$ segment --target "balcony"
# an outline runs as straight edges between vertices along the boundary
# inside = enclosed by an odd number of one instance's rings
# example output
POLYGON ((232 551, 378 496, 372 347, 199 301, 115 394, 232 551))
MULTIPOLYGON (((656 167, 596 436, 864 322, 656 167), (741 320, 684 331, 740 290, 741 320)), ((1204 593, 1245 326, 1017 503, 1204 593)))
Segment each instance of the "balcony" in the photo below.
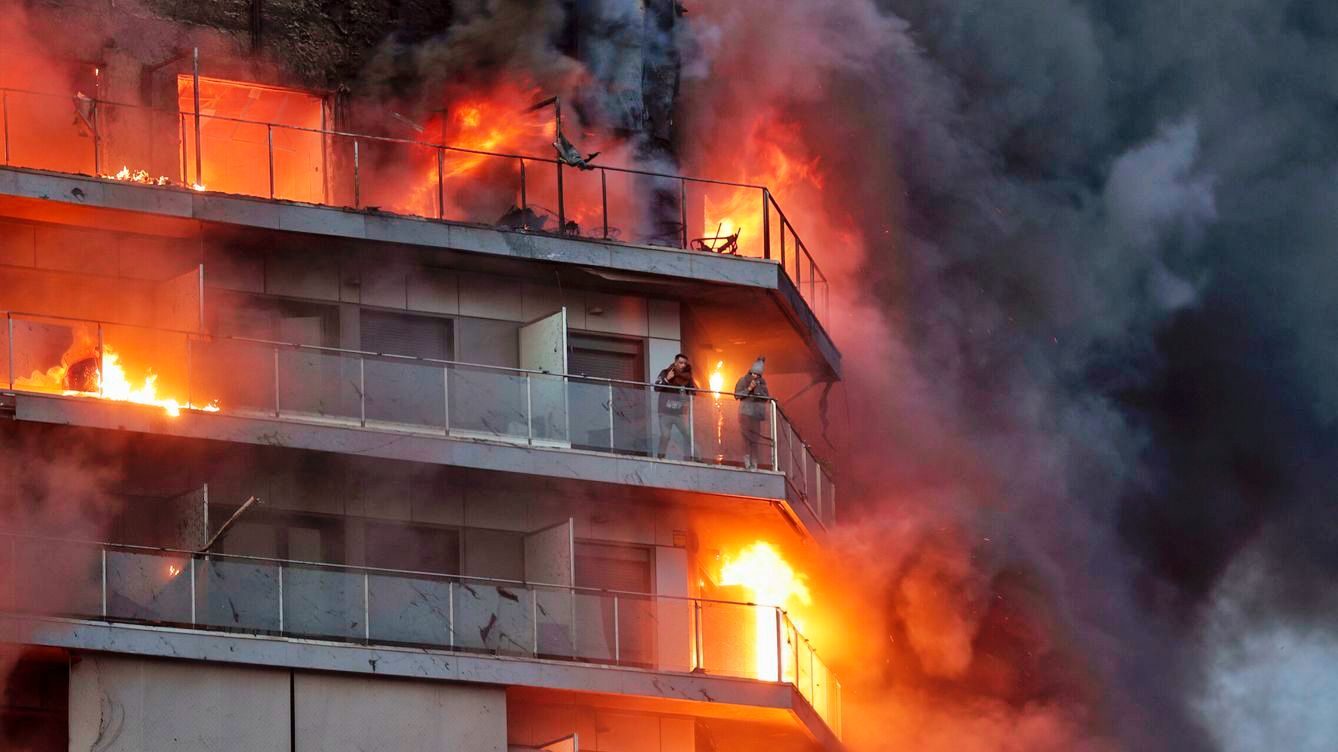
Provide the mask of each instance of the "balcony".
POLYGON ((829 281, 767 187, 608 166, 577 169, 551 158, 466 149, 448 145, 274 122, 194 113, 194 107, 166 110, 66 94, 0 88, 4 165, 110 179, 173 190, 213 192, 446 222, 498 227, 559 238, 696 251, 711 257, 736 256, 775 262, 807 309, 825 320, 829 304, 829 281))
MULTIPOLYGON (((0 534, 0 571, 15 573, 0 596, 0 613, 54 616, 200 632, 268 636, 360 645, 394 646, 543 662, 551 665, 616 667, 645 673, 729 678, 794 688, 837 738, 841 737, 842 687, 785 610, 755 604, 382 569, 0 534)), ((541 680, 538 669, 514 683, 541 680)))
MULTIPOLYGON (((525 448, 562 455, 638 459, 666 470, 708 467, 730 472, 734 485, 718 487, 717 492, 751 488, 746 481, 753 476, 784 478, 785 497, 802 524, 821 530, 835 521, 835 488, 830 473, 796 431, 774 399, 758 403, 754 419, 743 418, 734 395, 702 390, 683 394, 685 405, 678 425, 670 429, 659 416, 659 400, 667 394, 649 384, 251 339, 216 337, 189 332, 8 312, 0 332, 0 378, 10 391, 92 402, 148 404, 169 415, 218 416, 347 429, 384 435, 426 437, 525 448), (661 431, 668 428, 671 438, 663 448, 661 431)), ((392 445, 397 458, 415 459, 409 446, 392 445)), ((330 451, 365 451, 359 447, 331 444, 330 451)), ((227 432, 198 437, 242 440, 227 432)))

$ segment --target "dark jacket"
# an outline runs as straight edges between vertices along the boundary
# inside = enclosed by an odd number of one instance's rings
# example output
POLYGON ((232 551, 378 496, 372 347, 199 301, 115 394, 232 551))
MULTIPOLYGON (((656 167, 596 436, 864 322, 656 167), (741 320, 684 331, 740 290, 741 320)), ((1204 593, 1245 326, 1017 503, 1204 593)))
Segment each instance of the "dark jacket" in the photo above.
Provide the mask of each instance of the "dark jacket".
POLYGON ((740 400, 740 416, 756 419, 764 419, 769 412, 768 403, 769 393, 764 377, 759 375, 757 383, 750 393, 748 389, 751 373, 745 373, 736 383, 734 391, 736 399, 740 400))
POLYGON ((696 390, 698 386, 690 373, 682 377, 677 377, 674 382, 670 382, 669 378, 672 372, 670 368, 665 368, 655 380, 656 390, 659 394, 658 405, 659 413, 677 415, 686 412, 688 400, 693 397, 688 390, 696 390))

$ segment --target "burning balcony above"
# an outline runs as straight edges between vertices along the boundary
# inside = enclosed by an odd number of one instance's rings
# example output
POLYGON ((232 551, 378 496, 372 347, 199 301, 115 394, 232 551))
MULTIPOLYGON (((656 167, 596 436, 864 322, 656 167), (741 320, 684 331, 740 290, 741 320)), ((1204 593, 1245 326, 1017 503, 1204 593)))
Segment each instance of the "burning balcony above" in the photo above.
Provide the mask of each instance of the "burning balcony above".
MULTIPOLYGON (((3 137, 4 165, 26 171, 0 175, 0 195, 58 202, 81 211, 137 212, 224 225, 453 250, 515 262, 527 260, 569 265, 596 283, 658 286, 691 284, 703 289, 703 305, 736 306, 749 290, 766 292, 769 305, 756 307, 771 329, 792 328, 811 352, 805 368, 827 379, 839 375, 840 357, 821 321, 828 309, 829 283, 775 197, 765 187, 691 178, 604 165, 584 170, 556 158, 499 151, 514 141, 488 138, 488 124, 509 113, 463 109, 460 123, 443 123, 438 143, 330 130, 329 104, 321 97, 294 90, 201 78, 198 108, 192 79, 177 80, 178 109, 159 110, 94 99, 14 90, 0 91, 0 103, 10 123, 3 137), (27 169, 91 176, 95 179, 44 180, 27 169)), ((42 217, 51 212, 25 207, 14 211, 42 217)), ((727 342, 734 333, 722 330, 718 339, 727 342)))

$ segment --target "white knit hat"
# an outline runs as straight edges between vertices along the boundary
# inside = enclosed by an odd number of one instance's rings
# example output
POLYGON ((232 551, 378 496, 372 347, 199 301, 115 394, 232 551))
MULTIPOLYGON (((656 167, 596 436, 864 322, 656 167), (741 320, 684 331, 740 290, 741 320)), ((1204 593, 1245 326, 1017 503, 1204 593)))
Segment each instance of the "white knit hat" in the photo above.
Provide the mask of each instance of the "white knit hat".
POLYGON ((758 357, 749 370, 749 372, 760 375, 763 373, 765 364, 765 355, 758 357))

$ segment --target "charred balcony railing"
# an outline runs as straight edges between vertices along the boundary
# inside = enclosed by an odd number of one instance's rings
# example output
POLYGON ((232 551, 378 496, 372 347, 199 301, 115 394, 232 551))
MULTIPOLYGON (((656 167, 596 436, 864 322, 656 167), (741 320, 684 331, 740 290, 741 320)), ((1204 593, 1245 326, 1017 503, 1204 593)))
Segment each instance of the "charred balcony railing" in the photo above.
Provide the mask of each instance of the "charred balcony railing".
POLYGON ((93 367, 103 363, 102 349, 114 352, 121 366, 143 375, 151 365, 158 389, 187 409, 217 404, 223 414, 521 444, 544 448, 646 457, 661 461, 737 467, 784 473, 792 502, 803 504, 824 527, 835 521, 835 489, 831 476, 773 399, 753 401, 748 408, 730 392, 668 390, 648 384, 406 356, 148 328, 93 321, 7 312, 0 336, 0 376, 11 390, 95 398, 102 397, 47 371, 74 357, 93 367), (680 413, 666 418, 661 401, 676 398, 684 402, 680 413), (74 343, 85 343, 73 357, 74 343))
POLYGON ((5 165, 108 177, 127 167, 126 180, 142 169, 139 183, 174 185, 226 193, 554 233, 566 236, 749 256, 778 262, 813 311, 827 318, 829 281, 766 186, 680 176, 627 168, 598 166, 582 171, 551 158, 483 151, 418 141, 144 107, 91 98, 0 88, 0 135, 5 165), (224 149, 231 155, 226 168, 209 164, 209 151, 224 149))
POLYGON ((11 573, 0 597, 0 610, 205 630, 447 650, 619 666, 658 672, 692 672, 793 685, 839 737, 841 733, 841 685, 783 609, 755 604, 430 573, 0 534, 0 571, 11 573))

